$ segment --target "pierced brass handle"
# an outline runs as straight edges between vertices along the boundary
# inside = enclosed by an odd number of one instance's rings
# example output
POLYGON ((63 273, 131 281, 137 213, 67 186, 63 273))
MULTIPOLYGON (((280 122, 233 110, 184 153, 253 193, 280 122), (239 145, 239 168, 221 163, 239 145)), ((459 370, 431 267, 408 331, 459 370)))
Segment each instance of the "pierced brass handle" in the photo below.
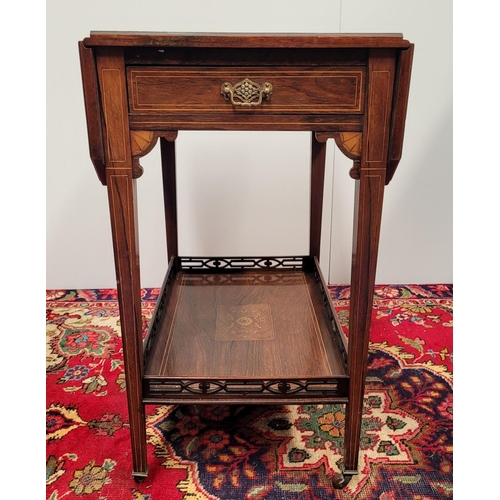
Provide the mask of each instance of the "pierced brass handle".
POLYGON ((271 83, 265 82, 262 86, 254 82, 247 78, 244 79, 244 80, 234 85, 234 86, 228 82, 223 83, 221 87, 221 93, 228 102, 230 100, 233 105, 247 107, 257 106, 261 104, 263 100, 269 100, 270 97, 273 91, 273 87, 271 83))

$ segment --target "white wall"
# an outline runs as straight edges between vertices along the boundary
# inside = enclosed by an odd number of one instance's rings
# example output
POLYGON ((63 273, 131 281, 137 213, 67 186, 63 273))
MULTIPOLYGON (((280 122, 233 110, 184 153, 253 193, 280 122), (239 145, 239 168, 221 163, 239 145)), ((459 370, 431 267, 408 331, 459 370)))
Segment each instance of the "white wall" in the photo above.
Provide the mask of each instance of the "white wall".
MULTIPOLYGON (((273 32, 402 32, 416 47, 403 159, 395 177, 387 189, 377 279, 378 283, 435 283, 452 281, 452 226, 451 1, 433 2, 326 0, 317 1, 275 0, 238 13, 233 2, 192 0, 86 1, 51 0, 47 5, 47 193, 46 216, 47 259, 46 288, 82 288, 115 287, 115 281, 106 192, 98 181, 89 159, 77 45, 91 30, 273 32)), ((180 248, 181 254, 261 255, 307 253, 309 134, 299 133, 180 132, 177 144, 178 157, 180 248)), ((327 161, 322 268, 332 282, 349 282, 353 181, 348 177, 349 162, 329 143, 327 161)), ((141 161, 146 173, 138 180, 142 286, 160 286, 166 265, 166 255, 160 183, 159 154, 157 147, 141 161)))
MULTIPOLYGON (((396 174, 386 190, 383 215, 378 267, 376 279, 378 283, 429 283, 452 282, 452 194, 453 158, 452 77, 452 2, 447 0, 437 2, 425 1, 379 0, 375 2, 368 0, 343 0, 342 5, 341 32, 402 32, 415 46, 403 155, 396 174)), ((339 283, 348 281, 352 230, 349 218, 344 216, 352 205, 352 183, 345 174, 349 164, 340 154, 335 156, 337 167, 334 182, 334 223, 338 220, 340 236, 337 258, 332 259, 330 281, 339 283)))

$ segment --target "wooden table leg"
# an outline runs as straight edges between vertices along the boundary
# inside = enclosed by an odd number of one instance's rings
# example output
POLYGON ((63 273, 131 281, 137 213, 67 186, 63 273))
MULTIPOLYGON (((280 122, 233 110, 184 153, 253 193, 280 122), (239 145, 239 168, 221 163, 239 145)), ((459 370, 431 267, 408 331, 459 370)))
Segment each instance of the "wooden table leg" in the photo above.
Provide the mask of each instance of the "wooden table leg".
POLYGON ((146 433, 145 410, 142 400, 142 377, 143 365, 142 320, 138 248, 137 243, 135 180, 132 180, 132 170, 107 169, 107 181, 116 269, 121 329, 125 370, 126 389, 127 395, 132 448, 133 470, 132 475, 139 480, 147 476, 146 433))
POLYGON ((319 141, 314 132, 311 135, 311 188, 310 211, 310 255, 319 258, 320 254, 322 216, 323 206, 324 180, 326 153, 326 139, 319 141))
POLYGON ((344 467, 344 474, 351 475, 357 473, 365 383, 367 367, 370 327, 376 266, 378 241, 379 236, 384 185, 384 171, 368 174, 362 171, 360 180, 356 180, 355 201, 357 208, 355 219, 356 228, 354 245, 356 249, 353 258, 349 324, 349 348, 348 355, 350 382, 349 401, 347 408, 345 438, 344 467))
POLYGON ((351 283, 348 365, 350 378, 349 401, 346 408, 345 447, 344 456, 344 484, 357 472, 368 353, 370 328, 380 230, 389 138, 390 114, 394 77, 394 59, 388 51, 371 50, 370 53, 368 79, 368 112, 364 122, 359 177, 356 181, 353 249, 351 283))
POLYGON ((168 262, 173 258, 178 256, 178 240, 177 217, 176 180, 175 134, 172 138, 160 137, 160 144, 162 171, 163 187, 164 207, 166 227, 167 242, 168 262))
POLYGON ((125 71, 122 49, 105 48, 98 51, 97 64, 99 83, 104 114, 104 138, 106 161, 106 183, 108 191, 120 313, 120 317, 130 428, 132 445, 133 475, 139 481, 147 476, 147 467, 145 412, 142 396, 143 353, 141 296, 137 223, 136 189, 133 168, 127 108, 125 71))

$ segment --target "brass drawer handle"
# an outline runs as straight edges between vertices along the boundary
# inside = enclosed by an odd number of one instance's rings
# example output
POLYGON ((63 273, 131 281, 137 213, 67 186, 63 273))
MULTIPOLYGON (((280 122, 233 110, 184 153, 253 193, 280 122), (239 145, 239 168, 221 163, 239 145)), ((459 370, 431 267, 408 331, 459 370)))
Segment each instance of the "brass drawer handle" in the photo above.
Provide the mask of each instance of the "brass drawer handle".
POLYGON ((262 86, 254 82, 247 78, 244 79, 244 80, 234 85, 234 86, 228 82, 223 83, 221 87, 221 93, 228 102, 230 100, 233 105, 238 106, 250 107, 260 105, 264 99, 268 101, 273 91, 273 87, 271 83, 265 82, 262 86))

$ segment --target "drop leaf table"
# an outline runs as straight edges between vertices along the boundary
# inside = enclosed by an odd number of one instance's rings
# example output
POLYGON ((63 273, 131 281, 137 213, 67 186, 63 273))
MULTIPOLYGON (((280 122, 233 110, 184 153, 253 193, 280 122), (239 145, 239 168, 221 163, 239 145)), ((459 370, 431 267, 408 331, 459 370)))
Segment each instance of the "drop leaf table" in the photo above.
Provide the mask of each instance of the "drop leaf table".
POLYGON ((343 466, 332 479, 334 487, 343 488, 357 471, 370 326, 384 188, 392 178, 401 157, 413 52, 413 45, 398 34, 200 34, 132 32, 93 32, 79 44, 90 156, 100 182, 107 187, 117 281, 132 448, 133 476, 138 482, 147 476, 145 404, 271 404, 346 403, 343 466), (184 256, 178 254, 175 141, 179 130, 308 131, 311 135, 311 178, 309 254, 268 256, 184 256), (349 174, 355 184, 354 229, 348 340, 342 330, 319 266, 326 144, 330 138, 354 164, 349 174), (142 175, 141 159, 160 141, 168 267, 147 335, 143 342, 137 216, 136 179, 142 175))

